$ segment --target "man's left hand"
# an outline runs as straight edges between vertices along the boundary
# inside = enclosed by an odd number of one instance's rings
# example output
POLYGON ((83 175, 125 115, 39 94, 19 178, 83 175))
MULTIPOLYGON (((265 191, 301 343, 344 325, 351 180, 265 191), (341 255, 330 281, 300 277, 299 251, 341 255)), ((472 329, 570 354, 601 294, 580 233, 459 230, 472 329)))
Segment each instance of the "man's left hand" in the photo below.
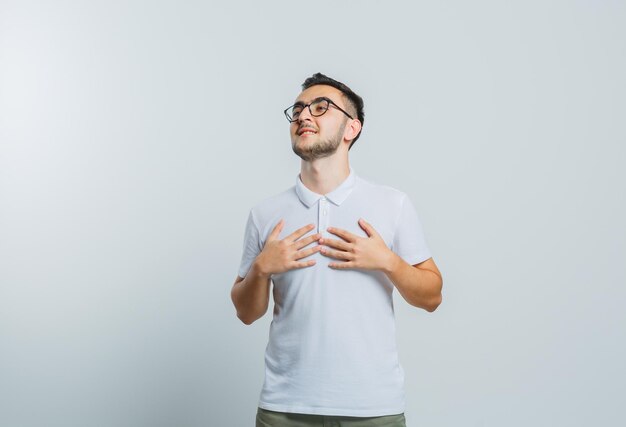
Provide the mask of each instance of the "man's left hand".
POLYGON ((331 233, 341 238, 342 240, 323 238, 319 240, 320 244, 325 246, 320 252, 326 256, 340 260, 344 260, 344 262, 336 262, 328 263, 329 267, 340 269, 356 269, 379 270, 385 271, 390 269, 393 263, 395 254, 389 249, 383 239, 373 227, 363 219, 359 219, 358 223, 366 233, 368 237, 361 237, 342 229, 330 227, 326 230, 331 233))

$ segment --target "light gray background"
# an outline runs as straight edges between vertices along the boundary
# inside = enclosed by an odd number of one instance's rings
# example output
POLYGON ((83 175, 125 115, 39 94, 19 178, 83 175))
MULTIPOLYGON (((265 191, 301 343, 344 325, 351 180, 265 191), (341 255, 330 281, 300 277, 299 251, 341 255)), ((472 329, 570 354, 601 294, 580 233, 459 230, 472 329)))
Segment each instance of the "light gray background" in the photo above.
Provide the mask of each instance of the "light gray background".
POLYGON ((625 226, 626 8, 623 1, 329 2, 156 2, 2 1, 0 11, 0 425, 8 427, 47 426, 141 427, 251 426, 263 377, 263 358, 271 312, 249 327, 237 320, 229 295, 239 264, 245 222, 250 206, 295 184, 300 160, 292 153, 283 109, 291 104, 305 78, 318 70, 345 82, 365 98, 366 120, 363 135, 351 152, 351 164, 362 177, 406 191, 417 207, 431 248, 444 276, 444 302, 434 314, 413 308, 395 295, 399 349, 406 376, 408 426, 622 426, 625 419, 625 226))

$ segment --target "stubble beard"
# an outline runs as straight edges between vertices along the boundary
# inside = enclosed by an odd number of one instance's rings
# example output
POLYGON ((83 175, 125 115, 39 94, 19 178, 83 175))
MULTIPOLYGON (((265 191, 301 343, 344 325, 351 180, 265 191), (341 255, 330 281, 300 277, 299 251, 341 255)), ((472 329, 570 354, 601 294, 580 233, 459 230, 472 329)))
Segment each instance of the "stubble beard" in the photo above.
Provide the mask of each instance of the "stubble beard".
POLYGON ((307 144, 301 140, 297 141, 301 144, 296 143, 292 143, 292 148, 295 154, 305 161, 311 161, 333 155, 337 150, 341 143, 343 138, 343 134, 346 124, 344 123, 333 138, 329 138, 325 140, 321 140, 313 144, 307 144))

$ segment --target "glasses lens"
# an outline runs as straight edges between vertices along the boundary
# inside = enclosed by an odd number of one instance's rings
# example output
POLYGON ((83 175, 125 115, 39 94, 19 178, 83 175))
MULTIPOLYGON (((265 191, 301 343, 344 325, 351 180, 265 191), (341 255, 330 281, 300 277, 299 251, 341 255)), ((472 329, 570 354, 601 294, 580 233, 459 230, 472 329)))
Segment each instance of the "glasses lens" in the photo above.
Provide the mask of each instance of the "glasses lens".
POLYGON ((321 99, 314 102, 310 105, 310 110, 313 116, 320 116, 324 114, 328 109, 329 108, 329 104, 328 100, 322 99, 321 99))
POLYGON ((293 121, 297 120, 303 108, 301 105, 296 105, 292 107, 287 111, 287 112, 289 120, 293 121))

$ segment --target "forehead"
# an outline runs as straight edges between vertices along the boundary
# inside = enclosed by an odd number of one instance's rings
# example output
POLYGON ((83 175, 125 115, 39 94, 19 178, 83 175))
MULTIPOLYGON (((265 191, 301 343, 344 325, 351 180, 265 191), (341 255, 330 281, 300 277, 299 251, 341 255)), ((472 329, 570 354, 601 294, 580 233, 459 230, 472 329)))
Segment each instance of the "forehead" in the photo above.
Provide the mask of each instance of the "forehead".
POLYGON ((343 100, 341 91, 331 86, 325 85, 316 85, 308 88, 300 93, 300 95, 296 98, 295 102, 299 102, 308 103, 314 99, 321 97, 327 97, 339 105, 343 107, 343 100))

